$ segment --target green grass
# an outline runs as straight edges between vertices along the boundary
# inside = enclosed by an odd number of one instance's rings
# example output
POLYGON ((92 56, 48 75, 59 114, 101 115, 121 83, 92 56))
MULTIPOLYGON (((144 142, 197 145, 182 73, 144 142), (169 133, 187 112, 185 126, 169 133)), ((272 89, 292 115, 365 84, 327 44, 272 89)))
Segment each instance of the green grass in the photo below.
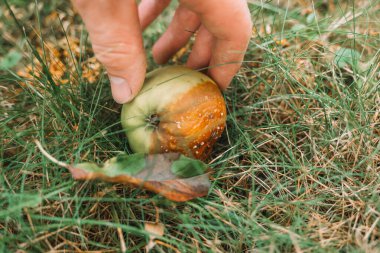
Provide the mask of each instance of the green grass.
MULTIPOLYGON (((124 239, 128 252, 143 252, 150 236, 144 229, 144 223, 157 220, 165 225, 165 233, 159 240, 172 246, 157 245, 152 252, 198 252, 317 252, 378 252, 380 245, 380 59, 380 1, 334 1, 334 6, 328 6, 327 1, 314 1, 314 5, 302 5, 302 1, 274 1, 263 4, 259 1, 249 1, 255 28, 243 67, 225 94, 228 108, 227 129, 212 154, 212 186, 207 197, 184 203, 174 203, 154 194, 122 185, 97 182, 74 182, 68 171, 51 163, 36 148, 33 140, 38 138, 55 158, 69 163, 87 160, 101 162, 122 151, 130 152, 119 122, 120 106, 112 101, 108 81, 103 69, 92 83, 83 78, 82 64, 92 57, 87 36, 80 21, 66 1, 60 0, 26 4, 22 1, 8 1, 22 29, 16 23, 5 4, 0 5, 0 113, 0 252, 90 251, 119 252, 124 239), (72 81, 58 86, 48 60, 49 48, 40 46, 42 41, 61 47, 61 42, 72 37, 79 39, 79 54, 70 53, 63 61, 66 70, 64 76, 72 81), (28 65, 35 67, 34 76, 20 77, 16 72, 28 65), (54 10, 58 10, 61 20, 45 21, 54 10), (275 42, 285 38, 289 44, 284 46, 275 42)), ((172 8, 143 34, 148 50, 167 24, 172 8)), ((149 70, 156 68, 149 53, 149 70)))

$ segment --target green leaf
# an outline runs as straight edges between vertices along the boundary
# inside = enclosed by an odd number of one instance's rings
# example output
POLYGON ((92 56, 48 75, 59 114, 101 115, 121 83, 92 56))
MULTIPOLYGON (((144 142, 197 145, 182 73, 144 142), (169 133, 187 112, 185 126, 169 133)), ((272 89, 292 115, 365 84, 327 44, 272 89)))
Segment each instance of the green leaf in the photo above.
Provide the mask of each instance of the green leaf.
POLYGON ((135 175, 144 169, 146 165, 145 156, 144 154, 137 153, 135 154, 130 154, 132 155, 124 154, 118 155, 116 158, 109 160, 113 162, 109 164, 105 164, 105 170, 107 170, 111 175, 110 171, 114 171, 115 175, 119 174, 120 173, 127 173, 130 175, 135 175))
POLYGON ((94 163, 89 163, 87 162, 74 165, 76 168, 84 170, 88 172, 99 172, 106 173, 108 176, 113 177, 124 174, 131 176, 135 175, 144 169, 146 165, 145 159, 145 155, 137 153, 130 155, 126 154, 122 154, 108 160, 101 167, 94 163))
POLYGON ((295 24, 295 25, 291 27, 291 31, 295 32, 299 32, 305 29, 308 29, 306 28, 308 27, 303 24, 295 24))
POLYGON ((314 22, 315 18, 315 14, 313 13, 311 13, 307 16, 306 21, 309 25, 310 24, 313 22, 314 22))
POLYGON ((11 51, 3 57, 0 62, 0 69, 8 69, 16 66, 22 58, 22 56, 19 52, 15 51, 11 51))
POLYGON ((98 165, 94 163, 84 162, 85 163, 80 163, 75 165, 76 168, 83 170, 95 172, 100 171, 101 169, 98 165))
POLYGON ((339 68, 343 68, 349 66, 354 69, 357 69, 358 63, 359 58, 360 60, 360 53, 357 51, 353 49, 347 48, 341 48, 335 52, 334 62, 339 68))
POLYGON ((197 176, 205 173, 206 169, 207 169, 207 165, 202 162, 202 161, 189 158, 181 154, 180 158, 172 163, 171 170, 175 175, 181 178, 187 178, 197 176))

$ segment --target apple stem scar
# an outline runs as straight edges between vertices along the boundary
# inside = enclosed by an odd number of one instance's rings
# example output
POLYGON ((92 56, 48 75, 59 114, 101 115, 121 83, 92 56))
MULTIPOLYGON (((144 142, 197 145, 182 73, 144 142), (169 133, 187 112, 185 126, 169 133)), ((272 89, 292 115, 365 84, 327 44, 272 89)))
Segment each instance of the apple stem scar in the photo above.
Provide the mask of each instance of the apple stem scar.
POLYGON ((150 125, 147 126, 154 127, 152 128, 157 129, 160 122, 160 119, 158 114, 152 114, 146 118, 146 122, 150 125))

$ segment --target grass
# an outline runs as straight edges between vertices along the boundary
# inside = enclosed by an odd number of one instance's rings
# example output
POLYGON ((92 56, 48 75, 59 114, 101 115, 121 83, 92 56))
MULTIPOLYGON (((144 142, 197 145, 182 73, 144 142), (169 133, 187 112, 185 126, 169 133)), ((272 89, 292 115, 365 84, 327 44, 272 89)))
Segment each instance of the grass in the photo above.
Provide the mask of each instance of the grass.
MULTIPOLYGON (((23 1, 7 0, 20 27, 5 4, 0 5, 0 121, 1 144, 0 153, 0 252, 75 252, 85 251, 120 252, 125 244, 128 252, 143 252, 150 235, 144 228, 145 222, 161 222, 165 228, 152 252, 378 252, 380 248, 380 126, 379 1, 315 1, 310 4, 305 1, 249 1, 255 28, 243 67, 225 94, 228 110, 227 129, 212 154, 212 187, 207 197, 184 203, 175 203, 145 191, 108 183, 74 182, 66 170, 51 163, 36 149, 33 139, 39 139, 57 159, 71 163, 86 160, 101 162, 124 150, 130 152, 119 122, 120 106, 112 101, 107 76, 94 58, 83 25, 66 1, 37 1, 26 5, 23 1)), ((148 49, 163 31, 173 7, 143 34, 148 49)), ((170 64, 183 62, 186 55, 178 55, 170 64)), ((157 67, 148 53, 150 70, 157 67)))

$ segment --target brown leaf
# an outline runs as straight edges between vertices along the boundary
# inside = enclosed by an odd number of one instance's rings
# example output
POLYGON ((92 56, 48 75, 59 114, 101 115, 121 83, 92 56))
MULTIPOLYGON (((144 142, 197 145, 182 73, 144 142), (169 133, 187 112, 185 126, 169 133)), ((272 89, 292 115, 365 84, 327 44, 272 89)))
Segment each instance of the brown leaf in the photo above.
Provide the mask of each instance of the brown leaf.
POLYGON ((157 236, 163 236, 165 227, 164 224, 156 222, 157 223, 152 223, 148 222, 144 224, 145 231, 146 231, 150 234, 149 237, 149 241, 145 248, 147 253, 148 252, 156 245, 156 243, 154 240, 155 240, 157 236))
POLYGON ((167 153, 163 154, 157 154, 147 155, 139 154, 129 155, 123 154, 109 160, 101 166, 91 163, 84 163, 68 166, 73 178, 77 180, 93 180, 98 179, 109 182, 117 183, 121 183, 143 188, 157 193, 171 200, 180 202, 204 196, 208 193, 210 185, 208 177, 205 173, 207 166, 200 161, 188 158, 182 155, 175 153, 167 153))

